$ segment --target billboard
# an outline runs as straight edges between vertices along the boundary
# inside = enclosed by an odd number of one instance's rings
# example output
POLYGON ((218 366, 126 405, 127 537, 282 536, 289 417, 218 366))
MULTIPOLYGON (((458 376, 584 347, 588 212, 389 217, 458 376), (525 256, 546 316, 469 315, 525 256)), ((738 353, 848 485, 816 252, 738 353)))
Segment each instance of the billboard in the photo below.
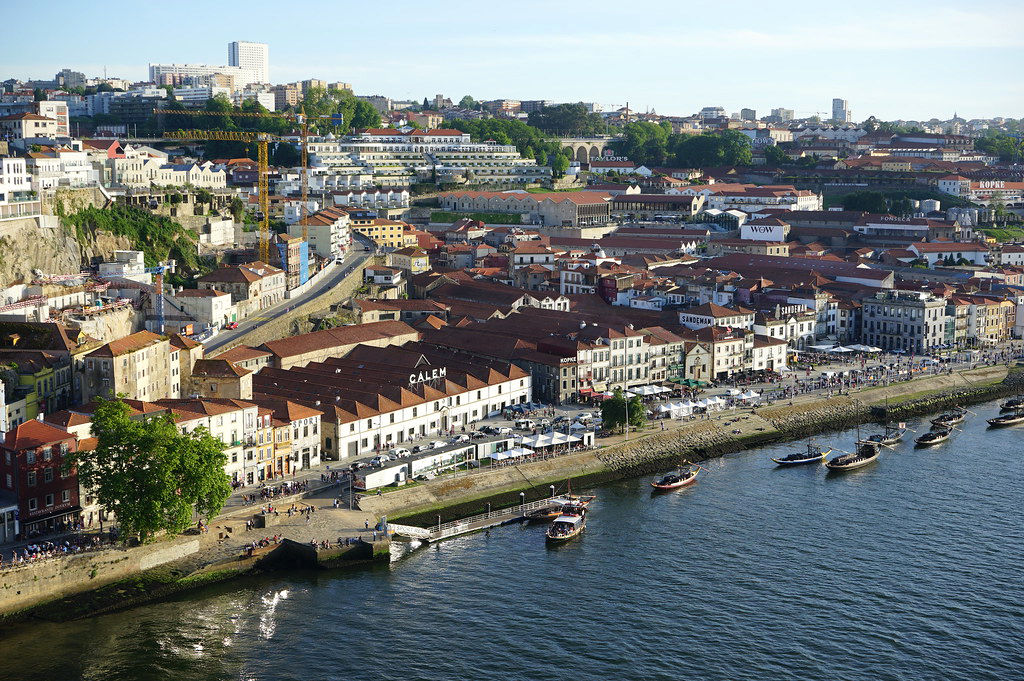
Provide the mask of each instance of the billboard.
POLYGON ((786 240, 785 225, 781 224, 774 225, 762 224, 748 224, 741 225, 740 238, 746 240, 752 240, 774 242, 782 242, 786 240))

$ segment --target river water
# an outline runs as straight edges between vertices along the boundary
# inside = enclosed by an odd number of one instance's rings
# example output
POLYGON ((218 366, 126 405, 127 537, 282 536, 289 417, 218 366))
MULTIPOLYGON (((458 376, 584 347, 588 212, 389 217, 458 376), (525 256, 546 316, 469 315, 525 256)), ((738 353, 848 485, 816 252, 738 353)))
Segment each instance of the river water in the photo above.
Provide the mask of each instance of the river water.
MULTIPOLYGON (((821 465, 777 470, 767 457, 788 452, 801 443, 761 448, 713 461, 694 487, 652 497, 647 477, 599 487, 585 534, 568 546, 546 548, 542 526, 508 526, 420 550, 389 566, 362 571, 276 575, 218 585, 169 602, 82 622, 22 626, 0 639, 0 678, 24 680, 344 680, 759 679, 965 679, 1024 679, 1024 427, 988 430, 983 419, 998 412, 995 403, 981 406, 952 440, 933 449, 915 449, 910 441, 884 453, 874 466, 830 476, 821 465)), ((820 443, 851 449, 854 431, 818 437, 820 443)))

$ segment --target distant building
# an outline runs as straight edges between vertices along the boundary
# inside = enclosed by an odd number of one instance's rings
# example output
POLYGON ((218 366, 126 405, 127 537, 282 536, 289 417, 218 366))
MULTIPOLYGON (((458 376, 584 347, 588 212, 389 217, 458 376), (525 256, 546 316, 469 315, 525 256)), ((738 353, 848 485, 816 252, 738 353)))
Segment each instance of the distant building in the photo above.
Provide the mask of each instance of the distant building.
POLYGON ((835 98, 832 101, 832 120, 839 123, 847 123, 851 121, 851 112, 850 112, 847 99, 835 98))

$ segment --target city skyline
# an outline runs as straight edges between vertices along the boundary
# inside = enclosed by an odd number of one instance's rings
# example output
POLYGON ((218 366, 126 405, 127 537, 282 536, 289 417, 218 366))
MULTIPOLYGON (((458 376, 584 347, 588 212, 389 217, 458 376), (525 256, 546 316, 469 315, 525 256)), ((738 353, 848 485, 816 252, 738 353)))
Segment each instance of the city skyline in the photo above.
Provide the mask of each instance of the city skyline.
MULTIPOLYGON (((602 2, 551 7, 528 0, 521 12, 545 11, 548 21, 522 28, 484 8, 461 1, 446 3, 405 23, 400 19, 385 33, 389 45, 409 48, 379 51, 380 32, 352 30, 350 21, 311 21, 334 7, 320 1, 305 4, 305 12, 275 17, 272 4, 240 16, 233 9, 186 3, 181 16, 189 16, 188 7, 202 8, 202 25, 166 38, 144 30, 120 33, 117 40, 93 42, 88 49, 67 34, 21 33, 9 36, 0 52, 7 77, 46 79, 65 66, 96 77, 104 73, 133 80, 146 80, 148 63, 225 63, 225 45, 239 39, 269 44, 271 83, 315 78, 352 83, 357 93, 418 100, 441 92, 456 101, 467 93, 478 99, 510 98, 597 102, 610 109, 629 103, 633 110, 685 116, 705 106, 722 106, 730 113, 753 107, 761 117, 776 107, 794 108, 797 117, 828 116, 833 97, 848 99, 856 122, 873 115, 883 119, 947 119, 955 112, 966 118, 1018 117, 1024 101, 1024 86, 1014 76, 1013 66, 1024 61, 1024 39, 1014 28, 1024 22, 1024 9, 1009 3, 989 3, 989 10, 964 10, 948 4, 904 3, 898 8, 871 2, 852 17, 842 8, 791 9, 785 17, 766 14, 753 3, 740 3, 731 16, 755 15, 758 21, 735 28, 704 23, 696 30, 691 19, 673 16, 679 6, 661 2, 644 10, 664 14, 656 26, 617 32, 614 27, 636 25, 621 8, 602 2), (884 23, 871 18, 871 7, 884 8, 884 23), (956 96, 951 99, 946 84, 957 82, 956 96), (568 26, 558 32, 544 26, 568 26), (764 60, 766 50, 776 58, 764 60)), ((93 35, 129 5, 117 2, 104 17, 82 16, 76 24, 83 35, 93 35)), ((158 8, 132 6, 129 14, 138 26, 162 26, 167 14, 158 8)), ((19 5, 11 9, 15 24, 28 10, 19 5)), ((58 1, 57 6, 73 10, 74 4, 58 1)))

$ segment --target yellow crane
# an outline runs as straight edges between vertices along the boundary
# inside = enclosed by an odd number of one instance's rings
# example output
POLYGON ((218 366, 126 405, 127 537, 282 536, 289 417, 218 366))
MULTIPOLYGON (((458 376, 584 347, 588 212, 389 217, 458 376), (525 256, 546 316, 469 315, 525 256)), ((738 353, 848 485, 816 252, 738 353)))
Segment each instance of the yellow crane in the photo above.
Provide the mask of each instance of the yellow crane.
POLYGON ((268 179, 269 172, 268 145, 270 141, 281 141, 280 137, 268 133, 245 131, 178 130, 180 131, 165 131, 163 137, 170 139, 208 141, 232 141, 257 144, 257 150, 259 211, 260 215, 259 242, 259 260, 269 264, 270 235, 269 222, 269 202, 268 179))
MULTIPOLYGON (((302 226, 302 236, 304 241, 308 241, 308 228, 307 224, 308 210, 308 149, 309 121, 311 117, 305 115, 304 110, 298 113, 256 112, 219 112, 196 110, 179 110, 157 109, 153 114, 166 114, 212 116, 247 117, 256 118, 275 118, 293 121, 301 125, 301 196, 300 219, 302 226)), ((340 120, 334 116, 313 116, 313 118, 336 121, 340 120)), ((265 213, 265 205, 268 201, 261 195, 260 201, 265 213)), ((260 186, 265 189, 265 175, 262 168, 260 171, 264 184, 260 186)), ((272 135, 273 141, 281 141, 280 137, 272 135)), ((173 139, 202 139, 201 138, 175 138, 173 139)), ((209 139, 225 140, 228 138, 210 138, 209 139)), ((266 144, 262 147, 266 152, 266 144)), ((270 134, 268 133, 252 133, 256 134, 270 134)))

